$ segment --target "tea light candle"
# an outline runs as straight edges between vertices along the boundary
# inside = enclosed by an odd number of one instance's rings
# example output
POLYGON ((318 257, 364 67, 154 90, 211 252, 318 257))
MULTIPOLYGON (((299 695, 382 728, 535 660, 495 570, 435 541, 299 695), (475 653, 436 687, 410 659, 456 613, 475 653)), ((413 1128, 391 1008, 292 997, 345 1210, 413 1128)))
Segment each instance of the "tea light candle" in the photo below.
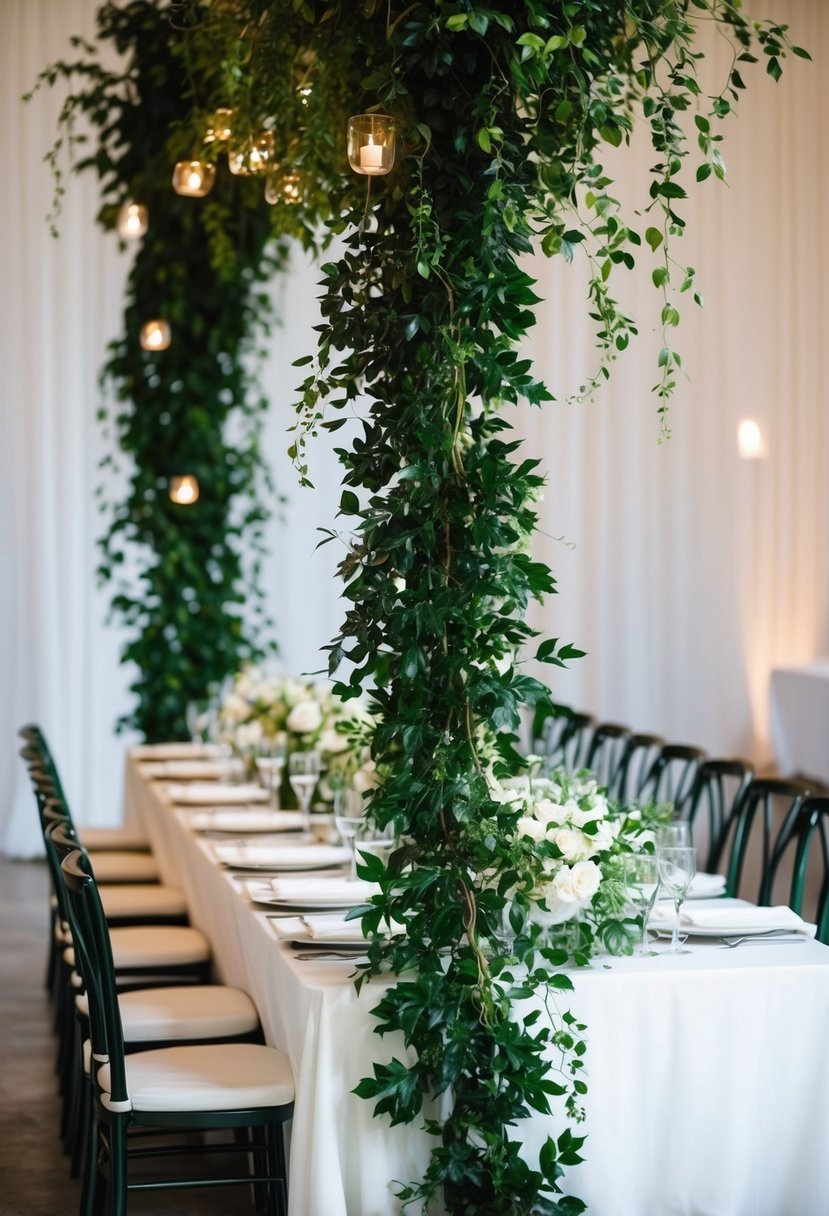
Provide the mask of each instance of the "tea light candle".
POLYGON ((174 190, 182 196, 197 197, 202 197, 209 193, 213 186, 215 179, 215 163, 196 160, 176 162, 172 182, 174 190))
POLYGON ((148 211, 146 207, 128 199, 119 210, 117 221, 117 232, 124 239, 138 239, 148 231, 148 211))
POLYGON ((171 476, 169 483, 169 496, 172 501, 180 505, 191 505, 198 500, 200 491, 197 478, 190 474, 171 476))
POLYGON ((381 145, 375 144, 372 135, 369 135, 367 144, 363 145, 360 149, 360 165, 363 170, 376 170, 382 168, 383 162, 383 149, 381 145))
POLYGON ((143 324, 141 328, 139 338, 142 349, 150 351, 159 351, 167 349, 171 342, 171 330, 169 324, 163 319, 154 319, 143 324))

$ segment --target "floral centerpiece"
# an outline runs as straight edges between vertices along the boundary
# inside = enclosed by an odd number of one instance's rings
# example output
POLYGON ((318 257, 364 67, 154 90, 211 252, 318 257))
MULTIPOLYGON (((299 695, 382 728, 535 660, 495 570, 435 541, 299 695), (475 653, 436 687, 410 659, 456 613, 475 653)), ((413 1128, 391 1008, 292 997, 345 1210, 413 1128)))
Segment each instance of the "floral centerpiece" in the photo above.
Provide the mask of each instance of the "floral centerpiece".
POLYGON ((314 750, 320 753, 323 775, 316 794, 323 803, 332 804, 335 789, 346 785, 365 790, 375 784, 374 765, 368 752, 374 720, 364 700, 356 699, 345 702, 335 695, 327 683, 306 681, 290 676, 263 672, 254 666, 246 666, 235 678, 217 710, 214 731, 217 741, 228 744, 243 757, 252 757, 266 743, 283 739, 288 753, 314 750))
POLYGON ((509 891, 509 916, 514 932, 531 932, 534 925, 539 938, 556 942, 555 927, 578 919, 581 948, 591 953, 598 944, 614 953, 628 952, 632 942, 629 922, 625 917, 628 901, 624 878, 624 855, 631 853, 655 851, 654 827, 671 813, 667 806, 624 807, 612 801, 591 774, 585 771, 572 776, 558 769, 549 776, 516 778, 505 781, 490 778, 490 797, 510 819, 516 877, 509 891))

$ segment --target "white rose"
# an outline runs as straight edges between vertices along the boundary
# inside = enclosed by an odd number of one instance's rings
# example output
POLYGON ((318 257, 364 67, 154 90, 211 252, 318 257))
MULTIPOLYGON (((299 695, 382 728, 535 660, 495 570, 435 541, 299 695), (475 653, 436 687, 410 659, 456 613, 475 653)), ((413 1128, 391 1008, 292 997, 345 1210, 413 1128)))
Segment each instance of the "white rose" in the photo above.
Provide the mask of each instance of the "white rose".
POLYGON ((287 705, 294 706, 300 703, 307 701, 309 697, 309 691, 306 685, 302 682, 292 678, 287 678, 284 683, 281 694, 287 705))
POLYGON ((592 846, 592 853, 598 853, 603 852, 610 848, 614 841, 616 833, 614 827, 616 826, 607 821, 601 821, 598 825, 598 829, 594 835, 590 838, 592 846))
POLYGON ((247 701, 236 693, 231 693, 226 700, 222 708, 222 715, 232 722, 241 723, 250 714, 250 707, 247 701))
POLYGON ((564 865, 560 868, 554 876, 550 885, 550 893, 553 899, 558 903, 570 905, 578 902, 579 897, 576 893, 574 881, 574 870, 569 866, 564 865))
POLYGON ((240 725, 236 732, 236 745, 241 750, 246 750, 256 747, 261 740, 263 735, 262 723, 255 719, 254 721, 240 725))
POLYGON ((349 746, 348 739, 341 733, 331 728, 322 731, 319 741, 319 747, 320 751, 330 754, 337 754, 348 750, 349 746))
POLYGON ((602 876, 600 868, 594 861, 581 861, 571 868, 570 887, 576 900, 585 903, 592 899, 599 887, 602 876))
POLYGON ((551 824, 561 824, 563 820, 562 808, 547 797, 538 801, 534 805, 534 814, 537 820, 546 827, 551 824))
POLYGON ((318 729, 322 722, 322 711, 317 701, 301 701, 293 707, 288 717, 286 725, 289 731, 301 734, 310 733, 318 729))
POLYGON ((588 839, 582 832, 574 828, 562 827, 552 833, 552 839, 561 852, 566 863, 573 863, 583 861, 590 855, 591 849, 588 839))
POLYGON ((379 783, 379 778, 376 772, 376 766, 373 760, 369 760, 359 769, 354 774, 352 780, 352 788, 359 793, 365 793, 377 787, 379 783))
POLYGON ((546 837, 546 827, 536 819, 528 816, 523 816, 518 820, 517 829, 520 834, 535 841, 540 841, 546 837))

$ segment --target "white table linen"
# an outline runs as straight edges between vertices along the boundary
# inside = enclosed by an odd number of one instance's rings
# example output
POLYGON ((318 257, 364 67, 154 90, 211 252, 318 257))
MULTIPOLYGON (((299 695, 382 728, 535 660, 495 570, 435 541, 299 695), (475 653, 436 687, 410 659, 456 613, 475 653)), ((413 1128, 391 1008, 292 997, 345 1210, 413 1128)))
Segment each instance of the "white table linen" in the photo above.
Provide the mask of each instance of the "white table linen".
POLYGON ((772 670, 770 685, 770 727, 775 756, 780 771, 786 775, 801 774, 829 785, 829 659, 806 664, 772 670))
MULTIPOLYGON (((598 960, 575 976, 576 992, 554 997, 588 1025, 585 1163, 567 1172, 566 1189, 586 1200, 591 1216, 802 1216, 829 1212, 829 1055, 824 1045, 829 1016, 829 949, 808 940, 793 947, 758 944, 729 951, 713 943, 693 944, 686 956, 598 960)), ((211 939, 220 978, 248 990, 259 1010, 268 1042, 288 1053, 296 1078, 297 1098, 290 1154, 290 1216, 396 1216, 393 1182, 421 1177, 430 1146, 423 1132, 372 1118, 370 1105, 350 1092, 376 1060, 405 1055, 399 1036, 374 1036, 370 1010, 384 988, 376 979, 357 996, 349 980, 352 964, 346 961, 301 961, 274 933, 267 915, 248 904, 244 885, 216 863, 209 845, 195 837, 166 799, 163 786, 148 783, 129 759, 126 776, 127 822, 142 824, 152 840, 164 881, 184 889, 193 921, 211 939)), ((520 1129, 529 1153, 536 1152, 547 1133, 560 1134, 564 1120, 534 1117, 520 1129)))

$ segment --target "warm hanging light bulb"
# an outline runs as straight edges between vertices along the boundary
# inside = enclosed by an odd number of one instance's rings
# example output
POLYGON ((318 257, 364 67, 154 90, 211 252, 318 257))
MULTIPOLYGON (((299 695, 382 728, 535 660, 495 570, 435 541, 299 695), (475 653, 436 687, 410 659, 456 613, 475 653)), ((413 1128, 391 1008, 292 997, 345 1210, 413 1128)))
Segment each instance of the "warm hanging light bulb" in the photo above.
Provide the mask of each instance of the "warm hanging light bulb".
POLYGON ((148 209, 143 205, 128 199, 120 208, 117 219, 117 230, 122 239, 138 239, 148 231, 148 209))
POLYGON ((169 324, 164 319, 154 319, 142 324, 139 337, 141 348, 148 351, 159 351, 166 350, 171 344, 171 330, 169 324))
POLYGON ((169 481, 169 496, 172 501, 180 505, 191 505, 198 500, 200 492, 198 480, 194 475, 190 474, 172 476, 169 481))
POLYGON ((212 188, 215 180, 216 167, 214 163, 205 161, 195 160, 176 162, 172 182, 174 190, 182 196, 197 197, 202 197, 208 194, 212 188))
POLYGON ((370 176, 380 176, 390 172, 394 164, 396 140, 395 122, 390 116, 381 114, 364 114, 350 117, 348 127, 348 157, 352 169, 359 174, 370 176))
POLYGON ((765 458, 766 452, 764 437, 759 424, 756 420, 749 418, 742 418, 738 425, 738 449, 741 459, 752 460, 765 458))

